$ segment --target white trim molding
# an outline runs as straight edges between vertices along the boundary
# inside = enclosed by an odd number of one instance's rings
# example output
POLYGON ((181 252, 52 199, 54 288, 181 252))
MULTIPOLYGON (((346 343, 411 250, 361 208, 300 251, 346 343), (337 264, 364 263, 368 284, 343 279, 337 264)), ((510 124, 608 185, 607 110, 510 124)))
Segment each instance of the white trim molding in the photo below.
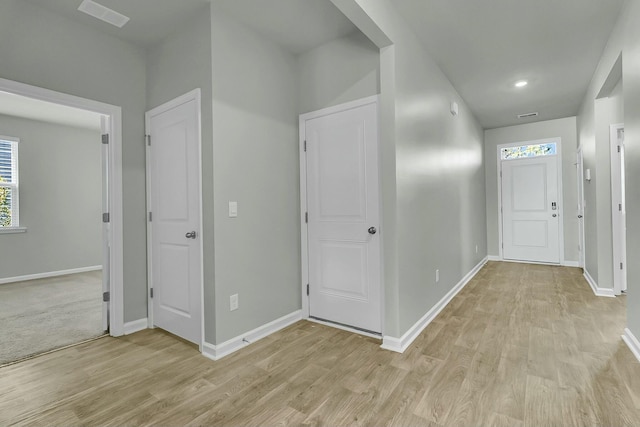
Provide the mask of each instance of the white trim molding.
POLYGON ((625 328, 624 333, 622 336, 623 341, 625 342, 638 361, 640 362, 640 342, 631 331, 629 328, 625 328))
POLYGON ((468 273, 437 303, 417 322, 400 338, 384 336, 381 348, 399 353, 403 353, 420 334, 437 316, 449 303, 471 280, 487 262, 489 258, 485 257, 468 273))
POLYGON ((562 266, 569 267, 574 267, 579 268, 580 266, 579 261, 569 261, 565 260, 562 264, 562 266))
POLYGON ((0 278, 0 284, 4 284, 18 282, 40 279, 61 276, 80 273, 94 271, 102 270, 102 265, 92 266, 79 268, 56 271, 33 274, 13 277, 5 278, 0 278))
POLYGON ((596 281, 591 277, 588 271, 584 269, 583 275, 585 279, 592 289, 592 290, 596 296, 607 297, 615 297, 614 289, 608 288, 602 288, 598 286, 596 281))
POLYGON ((0 227, 0 234, 12 234, 23 233, 27 232, 27 227, 21 226, 19 227, 0 227))
POLYGON ((204 342, 202 348, 202 355, 213 360, 218 360, 250 344, 276 332, 302 319, 302 310, 298 310, 282 317, 217 345, 204 342))
POLYGON ((124 323, 124 335, 127 335, 135 333, 148 328, 148 318, 143 318, 133 321, 124 323))
POLYGON ((487 258, 488 261, 503 261, 501 257, 500 256, 492 255, 488 255, 487 258))

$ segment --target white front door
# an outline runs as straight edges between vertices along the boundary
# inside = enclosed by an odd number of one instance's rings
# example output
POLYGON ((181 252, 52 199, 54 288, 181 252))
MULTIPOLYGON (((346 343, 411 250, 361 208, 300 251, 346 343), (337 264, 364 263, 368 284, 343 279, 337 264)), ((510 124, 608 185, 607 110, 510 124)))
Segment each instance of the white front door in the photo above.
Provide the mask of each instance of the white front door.
POLYGON ((501 161, 502 172, 503 244, 503 258, 509 260, 555 263, 560 263, 559 238, 559 225, 561 220, 559 199, 557 155, 526 158, 501 161))
POLYGON ((201 299, 202 279, 200 231, 200 103, 197 91, 194 96, 185 96, 157 108, 147 113, 147 129, 151 139, 148 148, 150 224, 150 276, 153 295, 151 304, 153 324, 194 343, 201 344, 201 299))
POLYGON ((309 316, 377 333, 381 333, 380 222, 378 167, 377 104, 374 99, 355 107, 351 105, 308 114, 302 117, 306 142, 308 230, 309 316))

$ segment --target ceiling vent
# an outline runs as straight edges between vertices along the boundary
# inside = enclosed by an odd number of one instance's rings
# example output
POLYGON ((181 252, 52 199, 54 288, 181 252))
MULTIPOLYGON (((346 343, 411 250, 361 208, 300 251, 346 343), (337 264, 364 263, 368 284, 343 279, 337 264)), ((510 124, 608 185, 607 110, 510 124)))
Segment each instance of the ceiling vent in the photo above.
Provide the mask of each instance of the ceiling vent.
POLYGON ((117 27, 121 28, 128 22, 130 18, 110 9, 91 0, 83 0, 78 9, 80 11, 117 27))
POLYGON ((536 117, 540 114, 537 112, 529 112, 531 113, 526 113, 517 115, 518 118, 522 119, 527 118, 536 117))

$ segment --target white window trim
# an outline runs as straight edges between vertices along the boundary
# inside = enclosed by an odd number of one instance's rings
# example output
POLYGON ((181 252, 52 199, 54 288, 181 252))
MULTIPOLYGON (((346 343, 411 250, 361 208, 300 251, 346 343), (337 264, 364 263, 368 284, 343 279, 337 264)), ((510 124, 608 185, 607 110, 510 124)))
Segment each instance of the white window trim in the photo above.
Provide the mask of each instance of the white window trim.
POLYGON ((27 231, 27 227, 0 227, 0 234, 11 234, 24 233, 27 231))
POLYGON ((3 141, 13 143, 15 144, 15 149, 12 149, 12 162, 16 162, 12 172, 15 176, 14 182, 0 184, 0 186, 8 188, 12 190, 11 203, 12 201, 11 211, 12 225, 8 227, 0 227, 0 230, 16 229, 20 229, 19 202, 19 168, 18 145, 21 139, 14 137, 0 135, 0 140, 3 141))

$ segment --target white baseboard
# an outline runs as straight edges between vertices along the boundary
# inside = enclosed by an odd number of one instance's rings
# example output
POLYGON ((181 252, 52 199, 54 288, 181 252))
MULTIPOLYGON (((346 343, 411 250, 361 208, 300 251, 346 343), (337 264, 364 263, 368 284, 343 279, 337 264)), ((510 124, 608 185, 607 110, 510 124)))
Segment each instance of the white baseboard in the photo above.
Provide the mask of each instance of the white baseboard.
POLYGON ((580 267, 579 262, 577 261, 568 261, 566 260, 562 262, 562 266, 571 267, 576 267, 576 268, 580 267))
POLYGON ((487 256, 466 275, 438 302, 417 322, 400 338, 388 336, 384 336, 381 348, 401 353, 403 353, 418 336, 425 329, 456 295, 460 292, 488 261, 487 256))
POLYGON ((133 321, 124 323, 124 335, 128 335, 148 328, 148 320, 147 318, 143 318, 133 321))
POLYGON ((640 342, 631 331, 629 328, 625 328, 624 333, 622 336, 623 341, 625 342, 638 361, 640 362, 640 342))
POLYGON ((302 319, 302 310, 298 310, 280 318, 217 345, 204 342, 202 348, 202 355, 213 360, 218 360, 248 345, 282 329, 302 319))
POLYGON ((98 265, 96 266, 92 266, 72 269, 49 272, 27 275, 5 278, 0 278, 0 284, 4 284, 39 279, 60 276, 93 271, 102 270, 102 265, 98 265))
POLYGON ((490 255, 488 257, 487 255, 487 260, 490 261, 502 261, 502 257, 501 259, 500 256, 490 255))
POLYGON ((596 296, 609 297, 615 297, 614 290, 609 288, 600 288, 597 283, 590 275, 588 271, 585 268, 583 271, 583 275, 585 279, 588 283, 592 289, 592 290, 596 296))

